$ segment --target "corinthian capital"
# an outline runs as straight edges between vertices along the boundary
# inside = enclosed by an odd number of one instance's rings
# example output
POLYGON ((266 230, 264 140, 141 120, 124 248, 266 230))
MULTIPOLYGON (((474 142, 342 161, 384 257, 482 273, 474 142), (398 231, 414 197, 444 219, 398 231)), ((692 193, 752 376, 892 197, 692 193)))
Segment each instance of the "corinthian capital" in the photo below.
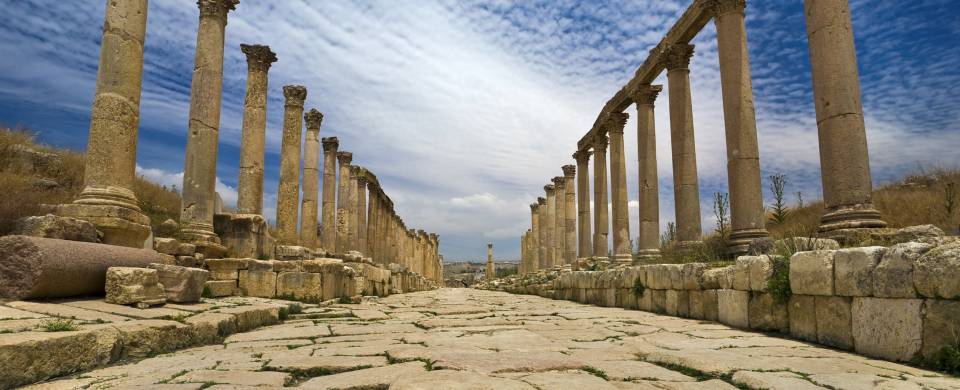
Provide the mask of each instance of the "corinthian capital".
POLYGON ((572 165, 565 165, 561 167, 565 177, 574 177, 575 175, 576 170, 576 166, 572 165))
POLYGON ((544 186, 544 190, 548 196, 554 193, 555 189, 555 186, 551 184, 549 184, 544 186))
POLYGON ((215 17, 221 19, 226 23, 228 12, 235 9, 236 5, 239 4, 239 0, 198 0, 197 2, 200 12, 200 18, 209 17, 215 17))
POLYGON ((342 151, 337 153, 337 157, 338 161, 341 165, 347 165, 351 164, 353 156, 354 155, 350 152, 346 152, 342 151))
POLYGON ((339 146, 339 142, 337 137, 325 137, 321 139, 322 145, 325 152, 336 152, 339 146))
POLYGON ((718 17, 733 12, 738 12, 742 14, 745 12, 746 0, 706 0, 701 4, 702 9, 710 13, 714 17, 718 17))
POLYGON ((629 117, 628 113, 620 112, 616 112, 608 114, 606 122, 607 131, 611 133, 618 133, 622 134, 624 130, 624 127, 629 117))
MULTIPOLYGON (((546 205, 546 198, 544 197, 538 197, 537 199, 538 205, 542 206, 546 205)), ((546 187, 545 188, 546 190, 546 187)))
POLYGON ((550 180, 554 183, 554 188, 557 190, 561 190, 565 188, 565 181, 564 177, 560 176, 556 176, 558 177, 554 177, 550 180))
POLYGON ((593 144, 593 148, 596 153, 604 153, 609 143, 608 137, 604 134, 598 134, 594 137, 593 144))
POLYGON ((631 95, 634 102, 639 105, 653 105, 660 92, 662 91, 663 87, 662 85, 653 85, 645 84, 637 87, 631 95))
POLYGON ((307 127, 307 131, 312 131, 319 132, 319 131, 323 117, 323 114, 314 108, 304 114, 304 118, 307 127))
POLYGON ((248 68, 251 71, 260 71, 264 72, 268 71, 272 64, 277 61, 277 56, 267 45, 255 45, 241 44, 241 51, 247 56, 248 68))
POLYGON ((298 85, 288 85, 283 87, 283 92, 286 100, 285 105, 303 106, 305 99, 306 99, 307 91, 305 87, 298 85))
POLYGON ((661 61, 667 70, 680 69, 687 69, 691 58, 694 54, 694 45, 686 44, 676 43, 668 46, 665 49, 661 54, 661 61))
POLYGON ((533 213, 537 212, 539 208, 539 204, 537 203, 532 203, 530 204, 531 212, 533 213))
POLYGON ((589 150, 584 149, 586 150, 580 150, 574 153, 572 156, 578 163, 583 163, 588 162, 590 157, 593 153, 589 150))

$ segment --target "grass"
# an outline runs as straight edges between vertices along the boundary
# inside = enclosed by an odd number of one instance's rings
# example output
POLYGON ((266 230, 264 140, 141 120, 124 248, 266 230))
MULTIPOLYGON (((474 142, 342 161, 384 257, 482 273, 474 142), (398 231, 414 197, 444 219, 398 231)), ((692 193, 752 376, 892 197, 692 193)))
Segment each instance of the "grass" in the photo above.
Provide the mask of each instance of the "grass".
POLYGON ((582 370, 587 372, 595 376, 605 380, 609 380, 608 376, 607 375, 604 371, 593 367, 587 366, 588 367, 583 367, 582 370))
POLYGON ((645 289, 645 285, 644 287, 642 280, 638 277, 635 281, 632 290, 633 295, 638 298, 642 297, 644 293, 645 289))
POLYGON ((954 376, 960 376, 960 344, 943 347, 927 360, 924 365, 933 369, 947 373, 954 376))
POLYGON ((74 331, 79 329, 72 319, 57 318, 48 320, 41 323, 40 327, 44 330, 48 332, 61 332, 74 331))
POLYGON ((773 276, 767 281, 767 289, 776 303, 783 304, 787 303, 792 295, 792 291, 790 286, 789 271, 790 258, 782 256, 771 256, 773 271, 773 276))

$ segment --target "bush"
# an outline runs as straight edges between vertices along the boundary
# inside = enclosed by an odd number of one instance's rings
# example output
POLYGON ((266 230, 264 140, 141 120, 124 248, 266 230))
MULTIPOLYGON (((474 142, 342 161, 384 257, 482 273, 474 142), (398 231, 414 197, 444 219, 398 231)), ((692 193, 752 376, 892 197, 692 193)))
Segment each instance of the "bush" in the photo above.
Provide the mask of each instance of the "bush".
POLYGON ((783 304, 787 303, 792 295, 789 276, 789 270, 790 262, 789 257, 779 256, 771 256, 773 271, 773 276, 768 280, 767 289, 777 303, 783 304))

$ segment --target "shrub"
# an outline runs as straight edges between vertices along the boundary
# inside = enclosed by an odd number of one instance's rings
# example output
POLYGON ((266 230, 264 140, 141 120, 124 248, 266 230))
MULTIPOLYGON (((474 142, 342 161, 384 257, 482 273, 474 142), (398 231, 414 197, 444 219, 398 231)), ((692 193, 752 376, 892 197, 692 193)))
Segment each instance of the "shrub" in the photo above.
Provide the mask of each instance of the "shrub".
POLYGON ((789 257, 779 256, 771 256, 773 271, 773 276, 768 280, 767 289, 776 302, 782 304, 787 303, 792 295, 789 276, 789 268, 790 262, 789 257))

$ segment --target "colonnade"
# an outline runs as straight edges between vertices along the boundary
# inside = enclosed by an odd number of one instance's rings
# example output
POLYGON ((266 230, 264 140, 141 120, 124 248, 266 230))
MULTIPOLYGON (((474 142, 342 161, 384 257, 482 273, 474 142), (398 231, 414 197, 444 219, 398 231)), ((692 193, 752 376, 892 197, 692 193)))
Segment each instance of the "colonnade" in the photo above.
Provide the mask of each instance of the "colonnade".
MULTIPOLYGON (((666 69, 667 76, 677 245, 682 249, 702 245, 700 198, 689 65, 696 48, 690 42, 711 19, 716 25, 727 156, 728 186, 732 231, 727 241, 730 254, 744 254, 753 240, 770 236, 765 228, 757 131, 745 24, 746 0, 695 0, 653 50, 629 82, 607 102, 590 131, 582 137, 573 156, 577 169, 567 165, 562 169, 572 177, 562 184, 569 188, 576 176, 576 211, 559 217, 555 210, 562 209, 571 198, 559 201, 557 180, 544 188, 546 197, 531 205, 531 227, 522 236, 521 272, 533 272, 545 268, 570 267, 574 269, 588 258, 605 258, 617 263, 656 261, 660 251, 660 222, 654 106, 663 86, 650 84, 666 69), (636 106, 639 167, 639 215, 637 251, 631 241, 623 134, 629 105, 636 106), (556 230, 568 223, 575 215, 577 238, 556 230), (590 208, 590 155, 593 159, 593 209, 590 208)), ((845 229, 886 227, 871 201, 872 188, 853 37, 847 0, 804 0, 819 141, 825 211, 818 231, 829 234, 845 229)))

